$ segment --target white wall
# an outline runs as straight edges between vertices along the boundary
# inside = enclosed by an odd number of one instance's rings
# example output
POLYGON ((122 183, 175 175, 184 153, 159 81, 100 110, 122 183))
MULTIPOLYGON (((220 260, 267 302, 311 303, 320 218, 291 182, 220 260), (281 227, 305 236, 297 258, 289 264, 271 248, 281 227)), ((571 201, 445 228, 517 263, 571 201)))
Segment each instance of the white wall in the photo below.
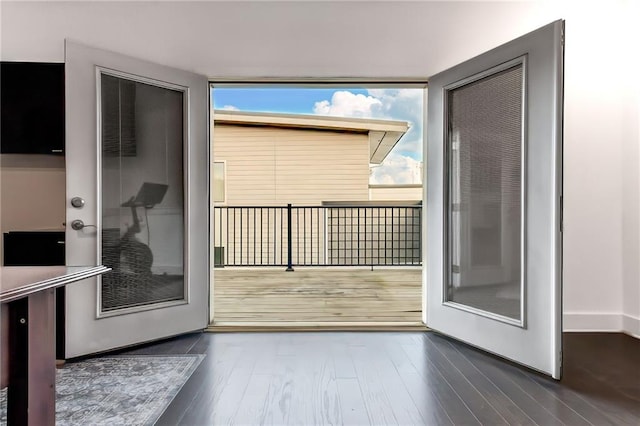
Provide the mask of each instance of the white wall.
POLYGON ((631 86, 628 95, 628 104, 624 118, 624 128, 630 130, 623 139, 622 156, 623 161, 622 166, 622 222, 623 244, 622 270, 623 290, 623 329, 636 336, 640 337, 640 278, 640 226, 639 222, 640 214, 640 143, 640 106, 638 100, 640 96, 640 84, 636 81, 640 71, 640 62, 636 60, 635 66, 632 70, 634 77, 631 81, 635 81, 635 90, 631 86))
POLYGON ((565 327, 571 329, 625 330, 636 333, 640 314, 638 176, 638 47, 638 2, 613 0, 598 2, 438 2, 384 3, 236 2, 46 3, 1 3, 1 56, 3 60, 62 61, 64 38, 203 73, 212 77, 314 76, 319 77, 426 77, 558 18, 567 19, 565 91, 565 327))
MULTIPOLYGON (((638 139, 629 110, 632 101, 638 103, 637 95, 630 96, 636 86, 637 52, 637 17, 629 8, 612 3, 608 6, 587 5, 583 7, 568 8, 564 15, 567 20, 565 90, 565 293, 565 328, 579 330, 621 330, 624 326, 623 314, 634 315, 623 303, 632 288, 638 289, 638 274, 633 279, 628 272, 640 259, 637 242, 637 230, 634 237, 626 235, 629 229, 638 226, 639 214, 628 209, 638 192, 637 185, 632 182, 634 172, 638 167, 638 157, 628 159, 624 149, 637 149, 638 139), (629 198, 634 186, 636 195, 629 198)), ((629 301, 629 305, 639 305, 640 300, 629 301)))

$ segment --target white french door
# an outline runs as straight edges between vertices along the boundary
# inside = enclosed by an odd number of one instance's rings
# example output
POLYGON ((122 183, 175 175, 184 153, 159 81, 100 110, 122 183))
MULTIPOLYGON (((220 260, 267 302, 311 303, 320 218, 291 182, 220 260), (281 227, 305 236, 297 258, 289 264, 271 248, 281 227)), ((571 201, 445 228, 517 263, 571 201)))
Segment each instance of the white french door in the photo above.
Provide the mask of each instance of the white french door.
POLYGON ((561 375, 561 240, 562 172, 563 21, 557 21, 436 75, 428 80, 428 125, 426 146, 427 178, 426 219, 427 226, 426 295, 427 325, 437 331, 557 378, 561 375))
POLYGON ((66 41, 65 50, 67 208, 66 212, 66 258, 69 265, 103 264, 112 268, 111 272, 97 279, 68 286, 66 294, 66 358, 75 357, 148 341, 204 328, 208 322, 209 258, 209 194, 207 121, 208 107, 208 83, 206 77, 66 41))

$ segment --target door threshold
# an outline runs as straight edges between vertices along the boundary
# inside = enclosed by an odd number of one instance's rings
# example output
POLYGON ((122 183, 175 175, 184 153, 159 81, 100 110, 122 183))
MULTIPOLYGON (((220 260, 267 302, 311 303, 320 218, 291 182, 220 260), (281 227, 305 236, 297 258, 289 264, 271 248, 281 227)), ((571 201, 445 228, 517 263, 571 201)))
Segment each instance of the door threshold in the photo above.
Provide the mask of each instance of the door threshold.
POLYGON ((406 322, 283 322, 231 322, 225 321, 223 322, 215 322, 209 325, 204 331, 207 332, 267 332, 290 331, 428 331, 429 329, 424 323, 406 322))

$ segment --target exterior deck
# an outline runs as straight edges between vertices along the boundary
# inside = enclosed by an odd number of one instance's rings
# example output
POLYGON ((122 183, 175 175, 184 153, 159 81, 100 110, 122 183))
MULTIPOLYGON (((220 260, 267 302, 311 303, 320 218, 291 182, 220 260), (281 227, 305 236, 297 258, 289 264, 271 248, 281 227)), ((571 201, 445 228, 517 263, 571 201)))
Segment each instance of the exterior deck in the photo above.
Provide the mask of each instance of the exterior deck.
POLYGON ((332 325, 345 327, 370 326, 422 326, 422 271, 420 267, 377 268, 373 270, 366 268, 307 268, 299 267, 293 272, 287 272, 280 268, 227 268, 214 270, 214 327, 237 326, 274 327, 283 326, 319 327, 332 325))

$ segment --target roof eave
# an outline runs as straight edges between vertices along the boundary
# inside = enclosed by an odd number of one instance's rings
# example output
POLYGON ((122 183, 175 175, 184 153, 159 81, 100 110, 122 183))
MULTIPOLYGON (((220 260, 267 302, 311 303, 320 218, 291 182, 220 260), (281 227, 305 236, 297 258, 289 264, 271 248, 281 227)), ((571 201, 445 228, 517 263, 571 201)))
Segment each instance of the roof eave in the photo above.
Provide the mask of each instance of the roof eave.
POLYGON ((406 132, 408 129, 408 123, 404 121, 361 118, 292 114, 270 113, 263 113, 236 111, 215 110, 213 114, 213 121, 223 124, 250 125, 260 125, 297 128, 309 128, 333 130, 362 132, 379 131, 402 131, 406 132))
POLYGON ((381 164, 395 146, 404 135, 406 132, 395 131, 379 132, 372 131, 369 133, 370 153, 370 164, 381 164))

